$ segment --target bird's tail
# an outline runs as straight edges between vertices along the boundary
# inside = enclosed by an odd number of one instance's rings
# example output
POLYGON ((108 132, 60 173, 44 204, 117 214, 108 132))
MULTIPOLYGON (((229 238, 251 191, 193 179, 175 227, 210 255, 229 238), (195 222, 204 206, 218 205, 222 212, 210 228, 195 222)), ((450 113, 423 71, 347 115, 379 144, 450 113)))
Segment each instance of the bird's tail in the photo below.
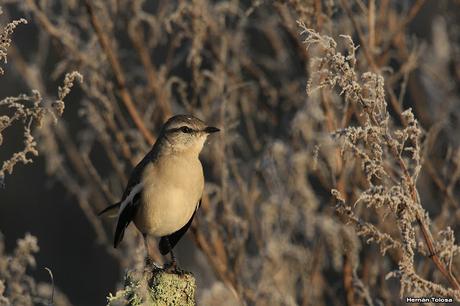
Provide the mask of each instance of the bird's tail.
POLYGON ((110 212, 111 213, 107 216, 113 217, 117 216, 119 207, 120 207, 121 203, 122 202, 118 202, 114 204, 107 207, 98 213, 98 216, 100 216, 108 212, 110 212))

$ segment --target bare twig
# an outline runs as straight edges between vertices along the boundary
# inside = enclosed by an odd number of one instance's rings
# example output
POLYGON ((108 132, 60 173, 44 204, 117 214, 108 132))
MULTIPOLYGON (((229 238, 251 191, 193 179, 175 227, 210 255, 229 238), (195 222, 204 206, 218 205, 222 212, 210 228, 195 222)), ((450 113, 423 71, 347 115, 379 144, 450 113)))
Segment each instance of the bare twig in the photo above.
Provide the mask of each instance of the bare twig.
POLYGON ((120 63, 111 44, 106 32, 104 31, 99 19, 94 10, 92 1, 86 0, 85 5, 88 13, 90 17, 91 23, 96 33, 102 48, 107 56, 117 82, 120 95, 124 104, 131 116, 131 117, 146 141, 151 146, 154 142, 154 136, 150 130, 148 130, 144 123, 126 86, 126 80, 120 63))

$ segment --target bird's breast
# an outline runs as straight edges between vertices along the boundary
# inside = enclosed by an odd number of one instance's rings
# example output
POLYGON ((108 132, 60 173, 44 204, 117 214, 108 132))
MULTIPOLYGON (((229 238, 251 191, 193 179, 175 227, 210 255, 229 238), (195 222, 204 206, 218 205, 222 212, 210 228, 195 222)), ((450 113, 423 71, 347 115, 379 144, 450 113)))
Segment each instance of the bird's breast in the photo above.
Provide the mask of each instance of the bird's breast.
POLYGON ((204 188, 204 179, 202 165, 198 158, 187 158, 171 157, 157 160, 146 167, 143 174, 143 188, 141 204, 136 214, 134 221, 135 224, 141 232, 159 237, 171 234, 183 227, 189 221, 195 210, 204 188))

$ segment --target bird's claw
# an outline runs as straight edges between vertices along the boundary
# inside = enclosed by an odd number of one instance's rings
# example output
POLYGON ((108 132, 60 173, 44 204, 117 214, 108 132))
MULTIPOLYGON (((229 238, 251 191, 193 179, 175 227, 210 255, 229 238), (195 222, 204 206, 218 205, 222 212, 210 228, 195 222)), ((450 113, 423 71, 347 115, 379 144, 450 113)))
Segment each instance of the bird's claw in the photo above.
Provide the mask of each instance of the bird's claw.
POLYGON ((155 262, 149 257, 147 256, 145 259, 145 268, 149 270, 156 271, 156 270, 160 270, 163 268, 155 262))
POLYGON ((166 263, 163 267, 163 271, 170 273, 176 274, 181 276, 185 274, 185 271, 179 268, 178 269, 177 263, 176 261, 172 261, 168 263, 166 263))

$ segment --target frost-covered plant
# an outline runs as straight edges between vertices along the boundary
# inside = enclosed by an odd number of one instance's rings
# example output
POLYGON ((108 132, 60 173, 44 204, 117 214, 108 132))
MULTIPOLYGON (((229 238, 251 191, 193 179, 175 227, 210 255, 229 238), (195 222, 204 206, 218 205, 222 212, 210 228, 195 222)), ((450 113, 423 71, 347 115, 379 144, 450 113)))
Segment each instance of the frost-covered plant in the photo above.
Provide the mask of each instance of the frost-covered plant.
POLYGON ((385 98, 384 79, 379 73, 367 72, 360 75, 356 72, 356 61, 355 52, 357 48, 349 36, 341 35, 346 44, 346 55, 338 51, 337 42, 330 37, 318 33, 299 22, 304 41, 308 48, 318 47, 315 51, 319 54, 311 60, 312 75, 308 83, 307 90, 309 94, 322 88, 337 88, 347 107, 352 108, 356 115, 356 123, 335 131, 333 135, 341 145, 340 155, 348 161, 351 157, 359 163, 365 178, 365 188, 352 204, 347 197, 347 189, 351 186, 344 186, 341 190, 333 189, 332 194, 337 200, 337 211, 355 226, 356 232, 368 242, 374 242, 379 246, 383 256, 390 248, 400 252, 397 270, 389 273, 387 277, 399 277, 401 285, 401 298, 406 294, 421 296, 436 295, 460 299, 460 285, 452 273, 451 264, 454 256, 458 254, 459 246, 455 244, 453 232, 449 227, 438 234, 443 240, 433 238, 431 231, 431 221, 420 200, 416 186, 422 165, 422 140, 423 132, 410 108, 401 113, 402 126, 398 127, 391 118, 385 98), (385 210, 382 219, 391 215, 399 235, 383 232, 371 222, 365 221, 356 216, 354 209, 361 204, 368 208, 385 210), (416 270, 415 253, 423 255, 426 260, 432 260, 436 267, 450 283, 451 288, 419 276, 416 270), (421 237, 417 237, 417 232, 421 232, 421 237))
POLYGON ((28 233, 22 239, 18 239, 15 249, 9 254, 6 253, 3 235, 0 234, 0 306, 27 306, 44 305, 67 306, 71 305, 67 298, 59 291, 55 290, 51 270, 47 269, 51 277, 51 283, 38 283, 30 274, 30 269, 35 269, 37 265, 35 256, 39 249, 37 238, 28 233))
MULTIPOLYGON (((63 86, 58 88, 58 98, 52 103, 45 103, 39 91, 34 89, 30 95, 25 94, 21 94, 15 97, 7 97, 0 100, 0 146, 4 144, 4 131, 19 121, 22 125, 24 130, 23 135, 24 148, 18 152, 15 152, 11 157, 4 161, 0 169, 0 185, 3 185, 5 174, 11 174, 16 164, 21 163, 25 164, 33 162, 31 156, 37 156, 38 152, 37 143, 33 135, 32 130, 35 126, 41 127, 46 117, 49 116, 56 122, 58 116, 62 115, 65 107, 64 98, 70 93, 75 81, 82 82, 82 77, 77 71, 65 75, 63 86)), ((20 24, 27 24, 26 19, 18 19, 9 23, 0 30, 0 60, 7 64, 7 52, 11 42, 11 36, 15 28, 20 24)), ((0 67, 0 75, 4 75, 4 70, 0 67)))

